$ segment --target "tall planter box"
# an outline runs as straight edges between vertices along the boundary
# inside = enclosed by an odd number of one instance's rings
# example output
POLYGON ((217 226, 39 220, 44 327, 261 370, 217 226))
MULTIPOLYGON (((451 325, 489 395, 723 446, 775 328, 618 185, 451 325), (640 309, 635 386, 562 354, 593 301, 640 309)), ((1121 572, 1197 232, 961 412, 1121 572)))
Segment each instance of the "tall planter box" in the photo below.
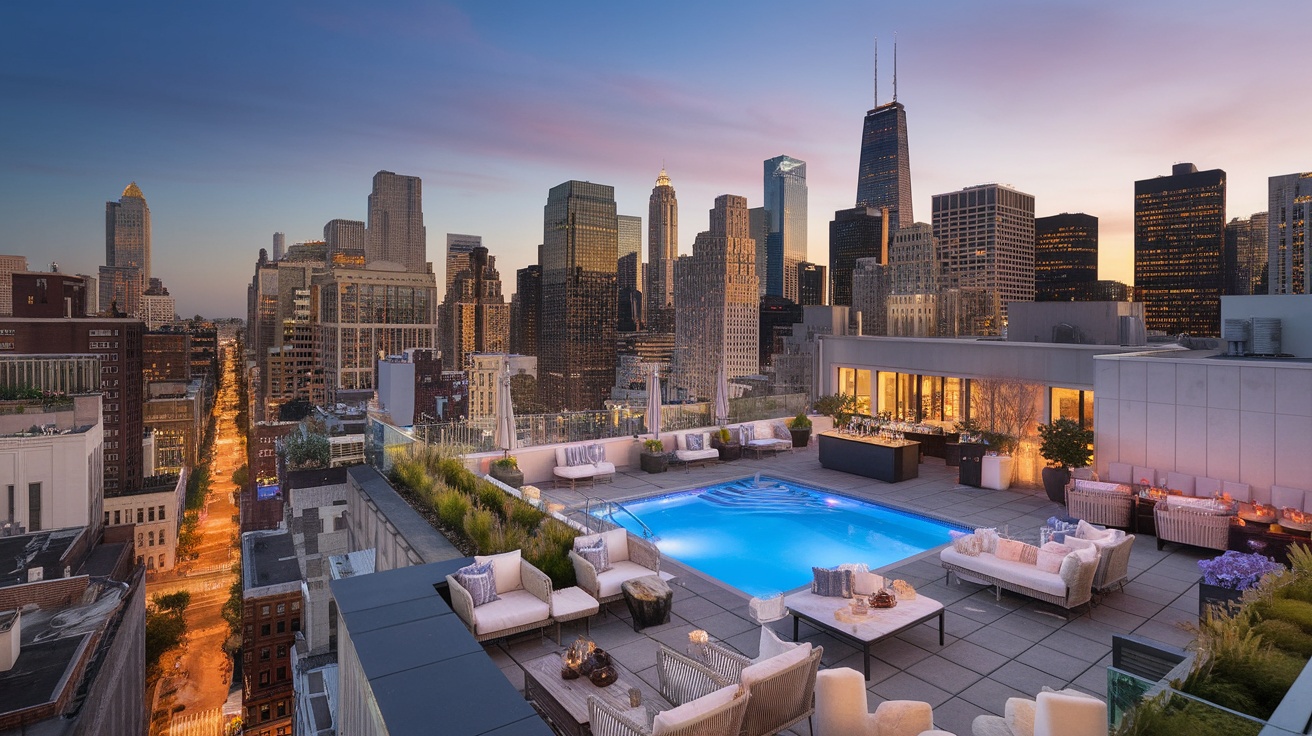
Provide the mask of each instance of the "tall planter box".
POLYGON ((1219 605, 1223 607, 1231 603, 1238 604, 1242 598, 1243 591, 1231 588, 1207 584, 1199 581, 1199 620, 1203 620, 1207 607, 1213 605, 1219 605))
POLYGON ((640 468, 644 471, 650 473, 659 473, 666 472, 668 468, 668 460, 666 456, 662 454, 644 452, 640 454, 640 468))

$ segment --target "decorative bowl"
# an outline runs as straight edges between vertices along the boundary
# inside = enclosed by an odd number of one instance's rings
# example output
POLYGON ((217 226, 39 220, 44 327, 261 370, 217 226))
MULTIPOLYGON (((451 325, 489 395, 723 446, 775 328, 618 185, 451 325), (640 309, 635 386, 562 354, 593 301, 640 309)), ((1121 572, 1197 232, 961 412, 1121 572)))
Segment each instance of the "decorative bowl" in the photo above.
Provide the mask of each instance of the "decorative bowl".
POLYGON ((589 677, 590 681, 597 687, 605 687, 610 685, 618 680, 618 672, 613 666, 607 665, 593 670, 589 677))

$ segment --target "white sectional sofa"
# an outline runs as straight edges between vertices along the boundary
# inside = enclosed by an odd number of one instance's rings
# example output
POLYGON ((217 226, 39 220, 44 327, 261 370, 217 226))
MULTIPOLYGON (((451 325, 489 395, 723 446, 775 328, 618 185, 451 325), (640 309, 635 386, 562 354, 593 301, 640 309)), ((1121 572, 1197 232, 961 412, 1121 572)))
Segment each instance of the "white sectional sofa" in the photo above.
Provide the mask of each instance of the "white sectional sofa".
POLYGON ((949 574, 956 573, 960 578, 995 586, 999 597, 1003 588, 1070 609, 1092 601, 1092 588, 1099 561, 1098 549, 1091 547, 1087 550, 1077 550, 1065 556, 1058 571, 1049 572, 1034 564, 1000 557, 995 554, 996 547, 991 547, 980 537, 981 544, 977 555, 960 552, 956 543, 946 547, 940 554, 940 563, 949 574))
POLYGON ((572 490, 581 481, 612 480, 616 469, 613 463, 605 460, 605 446, 599 443, 578 443, 558 446, 555 450, 556 464, 553 470, 555 484, 559 485, 564 481, 568 481, 572 490))

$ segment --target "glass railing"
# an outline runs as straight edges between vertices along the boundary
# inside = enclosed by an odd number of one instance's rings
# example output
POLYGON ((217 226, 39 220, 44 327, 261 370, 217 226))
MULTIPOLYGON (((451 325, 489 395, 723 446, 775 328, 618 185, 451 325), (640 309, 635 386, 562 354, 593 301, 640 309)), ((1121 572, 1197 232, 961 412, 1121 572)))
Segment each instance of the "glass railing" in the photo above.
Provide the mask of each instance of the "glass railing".
MULTIPOLYGON (((515 416, 516 430, 519 448, 651 434, 653 430, 648 426, 645 406, 618 406, 603 410, 515 416)), ((402 430, 369 417, 366 435, 366 461, 384 472, 389 470, 394 458, 407 452, 412 443, 453 446, 462 454, 494 451, 498 449, 491 418, 485 424, 464 421, 421 424, 402 430)), ((766 419, 791 417, 809 408, 809 398, 805 393, 772 396, 731 399, 727 424, 766 419)), ((716 425, 711 402, 662 406, 660 431, 669 432, 716 425)))
POLYGON ((1223 707, 1167 686, 1158 681, 1146 679, 1109 665, 1107 695, 1109 727, 1115 732, 1127 716, 1134 712, 1135 726, 1134 733, 1138 736, 1177 736, 1180 724, 1192 721, 1209 726, 1212 733, 1223 733, 1229 736, 1258 736, 1265 725, 1265 721, 1223 707))

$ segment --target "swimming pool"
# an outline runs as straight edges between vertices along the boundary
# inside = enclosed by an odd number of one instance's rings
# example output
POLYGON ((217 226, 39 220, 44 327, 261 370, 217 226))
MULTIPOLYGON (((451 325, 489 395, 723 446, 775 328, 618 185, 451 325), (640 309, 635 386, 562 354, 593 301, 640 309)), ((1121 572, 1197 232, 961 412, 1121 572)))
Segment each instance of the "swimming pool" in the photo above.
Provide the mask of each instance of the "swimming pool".
POLYGON ((810 583, 813 566, 829 567, 844 563, 866 563, 872 570, 950 542, 949 531, 967 529, 789 481, 765 477, 745 479, 623 503, 631 515, 615 508, 594 512, 642 536, 642 521, 651 529, 661 553, 749 594, 759 596, 790 590, 810 583))

